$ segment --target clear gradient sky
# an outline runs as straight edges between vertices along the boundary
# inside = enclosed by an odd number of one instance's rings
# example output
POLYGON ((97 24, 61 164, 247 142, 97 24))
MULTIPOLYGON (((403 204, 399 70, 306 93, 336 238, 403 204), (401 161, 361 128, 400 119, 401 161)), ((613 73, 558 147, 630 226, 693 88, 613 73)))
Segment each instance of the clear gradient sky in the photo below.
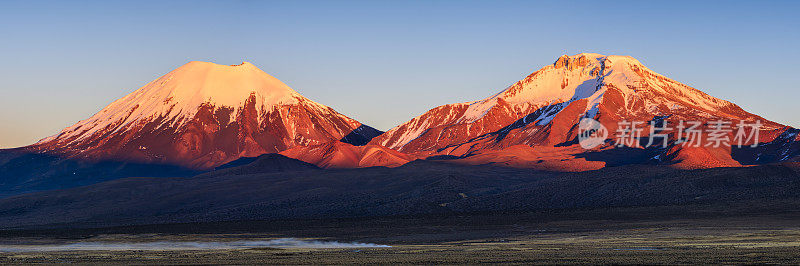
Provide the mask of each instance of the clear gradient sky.
POLYGON ((482 1, 185 1, 4 1, 0 1, 0 147, 15 147, 30 144, 90 116, 108 104, 189 61, 196 60, 235 65, 246 60, 288 84, 303 95, 384 131, 438 105, 484 99, 565 54, 591 53, 631 55, 655 71, 723 99, 734 102, 746 110, 784 124, 800 128, 800 19, 797 15, 800 1, 666 1, 658 3, 650 1, 482 1))

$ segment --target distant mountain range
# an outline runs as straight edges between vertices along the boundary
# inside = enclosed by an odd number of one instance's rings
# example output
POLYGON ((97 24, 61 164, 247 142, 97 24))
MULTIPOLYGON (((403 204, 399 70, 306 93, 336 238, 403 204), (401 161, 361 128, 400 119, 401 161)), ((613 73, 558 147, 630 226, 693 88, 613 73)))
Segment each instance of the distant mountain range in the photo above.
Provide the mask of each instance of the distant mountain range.
POLYGON ((433 160, 458 165, 489 165, 561 172, 594 170, 606 167, 635 164, 666 165, 673 168, 690 169, 745 166, 798 160, 800 153, 800 131, 748 112, 730 102, 718 99, 652 71, 632 57, 585 53, 572 56, 564 56, 490 97, 479 101, 439 106, 384 133, 337 112, 331 108, 304 97, 280 81, 247 62, 231 66, 196 61, 183 65, 109 105, 96 114, 30 146, 0 151, 0 196, 83 185, 129 176, 190 176, 225 166, 252 163, 256 156, 278 153, 323 168, 397 167, 419 159, 433 160), (699 146, 686 145, 682 121, 699 122, 698 131, 713 132, 716 121, 728 121, 730 130, 717 135, 734 143, 741 123, 758 123, 758 139, 745 139, 742 147, 707 145, 710 139, 702 139, 699 146), (581 122, 596 121, 609 133, 607 139, 590 148, 581 145, 581 122), (630 122, 658 125, 659 131, 642 130, 641 135, 624 145, 615 140, 615 133, 628 131, 623 126, 630 122), (644 145, 650 136, 664 136, 654 145, 644 145))

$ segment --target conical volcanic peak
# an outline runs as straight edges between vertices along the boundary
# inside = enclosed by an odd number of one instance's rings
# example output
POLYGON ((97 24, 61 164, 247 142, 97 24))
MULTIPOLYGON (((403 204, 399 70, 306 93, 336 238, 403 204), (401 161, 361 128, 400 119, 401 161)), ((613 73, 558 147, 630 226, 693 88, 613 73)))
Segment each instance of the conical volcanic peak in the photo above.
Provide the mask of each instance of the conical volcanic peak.
POLYGON ((242 107, 248 100, 252 101, 257 113, 261 113, 276 106, 297 104, 301 100, 309 101, 284 83, 247 62, 233 66, 197 61, 192 61, 159 78, 126 96, 114 102, 90 118, 79 122, 75 126, 65 129, 61 134, 44 139, 40 142, 50 141, 54 138, 89 137, 97 131, 112 126, 116 127, 151 121, 161 117, 172 125, 181 125, 191 120, 203 106, 236 109, 242 107))
MULTIPOLYGON (((111 104, 93 116, 35 144, 30 148, 42 151, 63 154, 73 157, 173 164, 202 169, 214 167, 243 156, 249 157, 282 151, 294 147, 337 141, 347 136, 360 133, 357 129, 365 127, 359 122, 340 114, 331 108, 307 99, 279 80, 247 62, 236 65, 222 65, 206 62, 192 61, 170 72, 111 104)), ((370 136, 352 137, 369 140, 370 136)))

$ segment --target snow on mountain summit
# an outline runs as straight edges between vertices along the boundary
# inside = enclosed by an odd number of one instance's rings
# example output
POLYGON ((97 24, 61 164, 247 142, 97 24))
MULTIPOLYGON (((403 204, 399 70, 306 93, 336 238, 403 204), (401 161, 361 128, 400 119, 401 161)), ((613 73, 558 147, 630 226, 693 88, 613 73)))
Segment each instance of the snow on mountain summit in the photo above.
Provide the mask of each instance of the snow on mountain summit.
POLYGON ((636 59, 630 56, 612 55, 608 56, 594 53, 583 53, 571 56, 565 55, 558 58, 554 63, 539 70, 502 91, 491 97, 471 104, 466 116, 463 122, 471 122, 478 119, 497 103, 498 98, 511 105, 526 105, 538 108, 543 106, 583 99, 587 99, 592 106, 587 107, 587 111, 596 106, 610 83, 614 87, 623 89, 626 95, 634 94, 636 87, 648 82, 647 77, 659 79, 664 86, 647 87, 666 93, 666 86, 677 85, 688 91, 686 100, 692 104, 712 109, 729 103, 708 96, 703 93, 673 81, 647 68, 636 59))
POLYGON ((282 82, 248 62, 237 65, 220 65, 208 62, 192 61, 161 78, 155 81, 152 87, 147 89, 160 91, 169 90, 170 94, 166 97, 173 97, 177 101, 184 101, 191 105, 201 102, 209 102, 227 106, 238 106, 253 93, 263 98, 262 102, 266 104, 284 104, 297 103, 295 98, 301 95, 282 82), (170 81, 174 80, 181 80, 180 83, 170 81))

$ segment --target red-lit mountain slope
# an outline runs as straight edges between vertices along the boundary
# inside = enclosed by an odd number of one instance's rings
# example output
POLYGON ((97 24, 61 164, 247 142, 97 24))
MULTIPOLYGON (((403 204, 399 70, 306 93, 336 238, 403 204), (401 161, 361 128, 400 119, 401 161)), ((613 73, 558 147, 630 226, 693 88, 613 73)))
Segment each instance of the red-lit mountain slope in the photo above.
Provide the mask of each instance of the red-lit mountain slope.
POLYGON ((652 71, 632 57, 584 53, 572 56, 563 56, 491 97, 479 101, 439 106, 373 139, 370 144, 382 145, 403 152, 420 156, 445 155, 464 157, 461 161, 469 163, 498 163, 555 170, 560 167, 566 170, 597 168, 608 164, 585 163, 582 158, 614 164, 618 163, 655 161, 685 168, 699 168, 723 166, 735 166, 766 161, 759 154, 771 154, 778 161, 797 153, 797 144, 789 140, 794 138, 795 130, 747 112, 733 103, 713 97, 652 71), (711 130, 711 122, 721 120, 733 122, 728 137, 733 143, 739 121, 760 122, 760 148, 734 149, 723 147, 706 146, 708 139, 702 139, 700 147, 676 144, 679 121, 697 121, 703 124, 696 129, 704 132, 711 130), (619 148, 614 140, 619 124, 628 121, 642 121, 642 141, 646 144, 650 121, 667 121, 668 129, 655 132, 668 135, 668 148, 646 148, 630 144, 619 148), (596 119, 609 130, 609 141, 592 149, 582 149, 578 146, 579 121, 583 118, 596 119), (530 146, 537 150, 547 150, 549 155, 520 148, 516 145, 530 146), (568 161, 582 162, 573 167, 568 161))
POLYGON ((304 97, 280 81, 247 62, 232 66, 193 61, 184 65, 107 106, 89 119, 83 120, 53 136, 44 139, 25 149, 78 159, 125 161, 176 165, 196 169, 208 169, 241 157, 252 157, 267 153, 276 153, 295 147, 339 141, 364 142, 381 133, 337 112, 331 108, 304 97))

